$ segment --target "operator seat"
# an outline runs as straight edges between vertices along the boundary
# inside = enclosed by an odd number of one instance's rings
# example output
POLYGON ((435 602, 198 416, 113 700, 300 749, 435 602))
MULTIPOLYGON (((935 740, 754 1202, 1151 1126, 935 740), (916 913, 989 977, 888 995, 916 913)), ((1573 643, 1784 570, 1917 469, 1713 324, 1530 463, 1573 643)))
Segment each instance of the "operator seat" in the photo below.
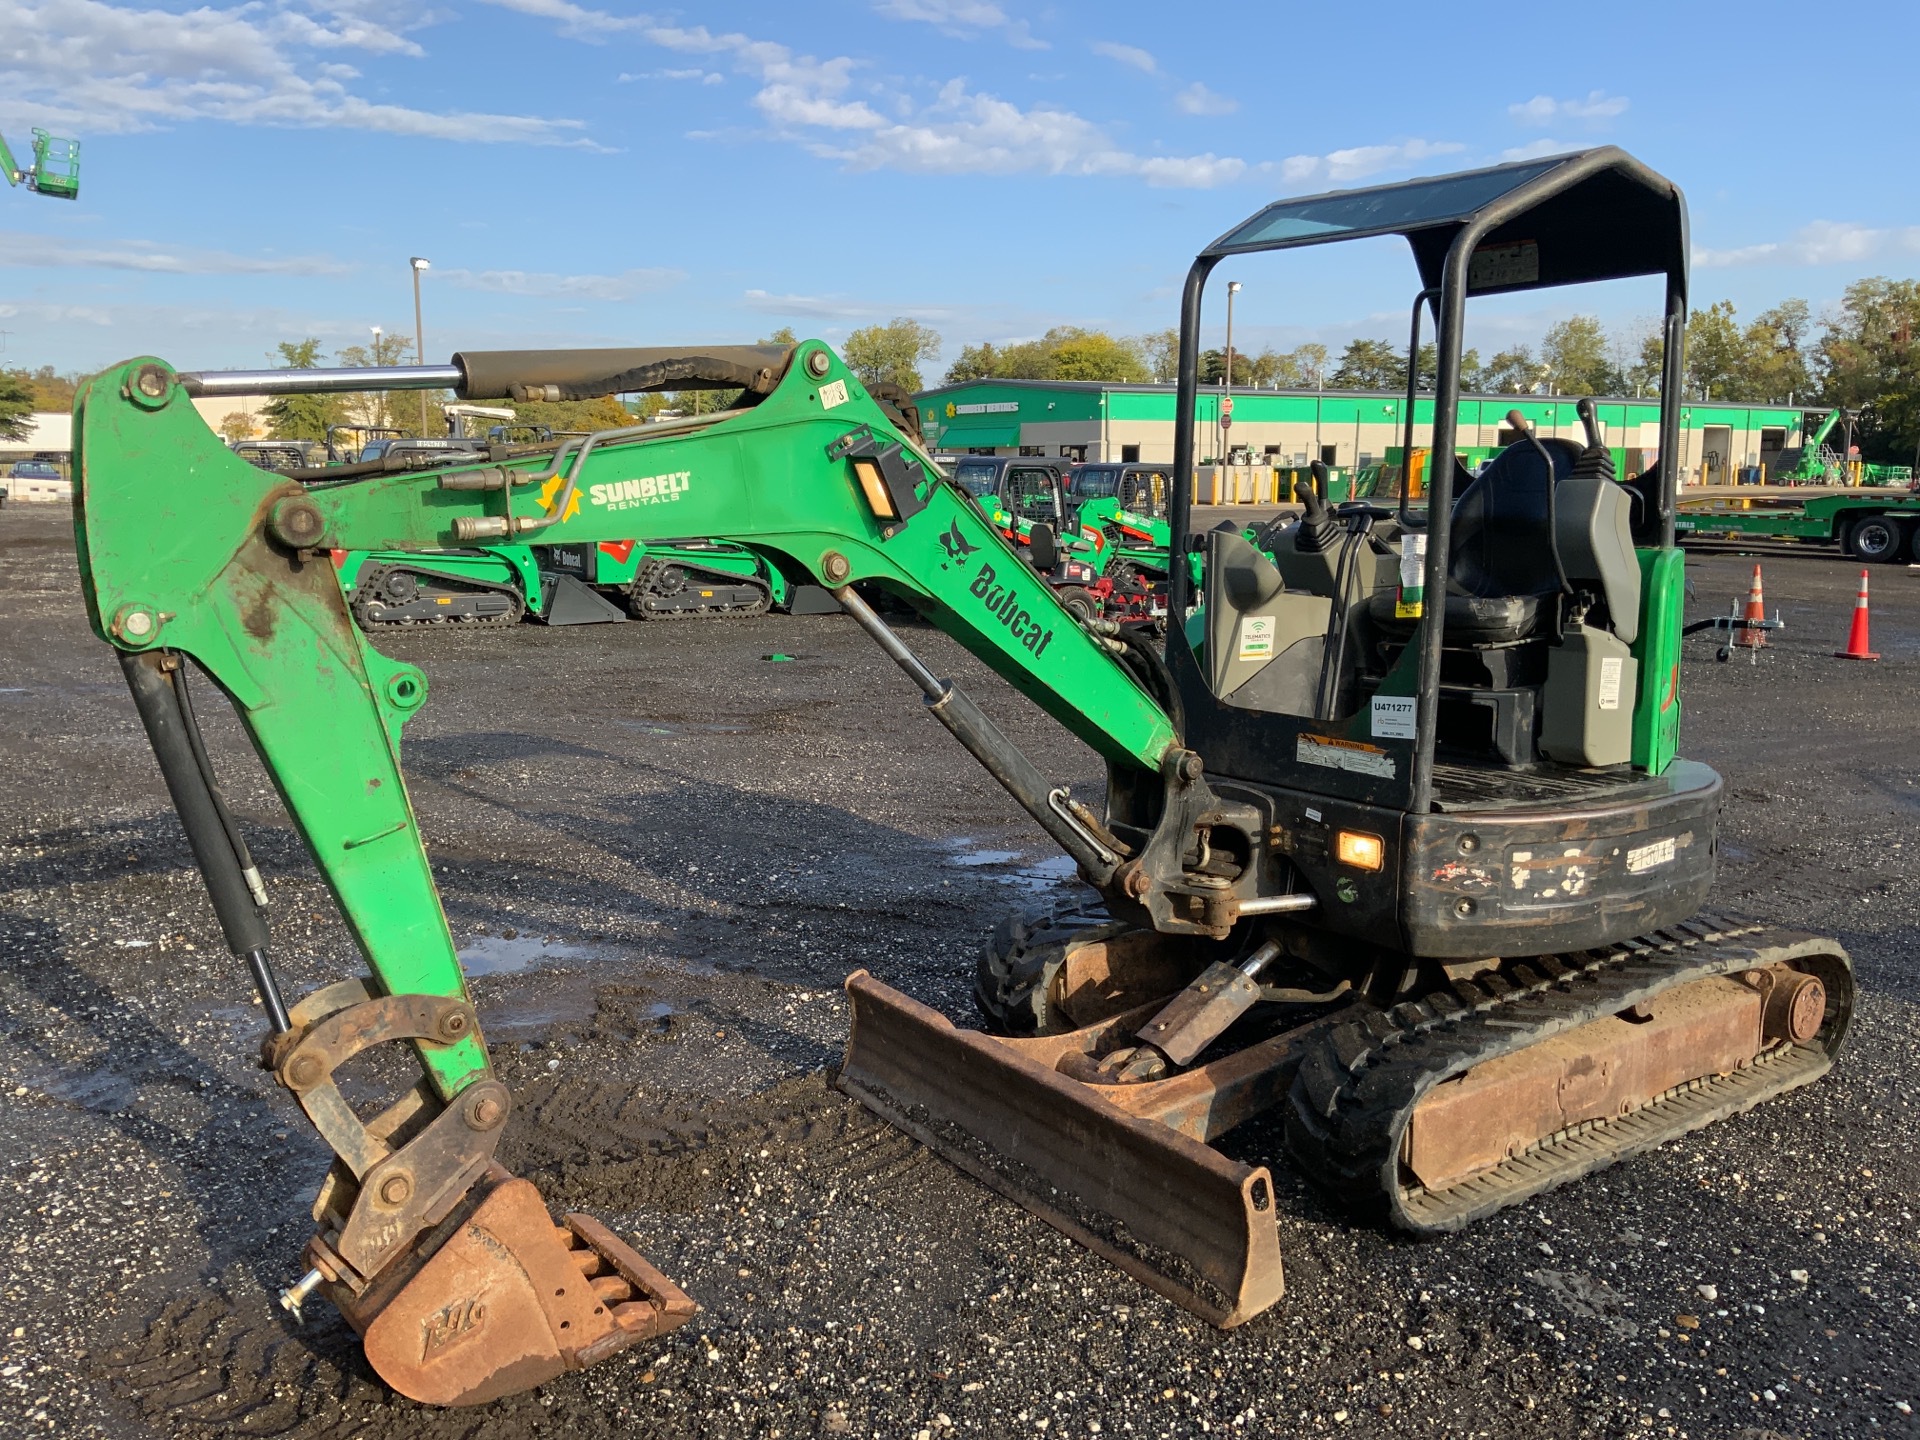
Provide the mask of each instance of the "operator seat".
MULTIPOLYGON (((1526 440, 1508 446, 1460 491, 1453 507, 1444 616, 1445 640, 1451 648, 1474 648, 1512 644, 1533 637, 1561 587, 1554 565, 1555 545, 1571 586, 1593 594, 1615 634, 1630 644, 1638 630, 1640 575, 1629 526, 1632 496, 1609 478, 1574 473, 1582 448, 1569 440, 1554 438, 1541 441, 1553 465, 1555 525, 1549 536, 1547 482, 1539 452, 1526 440)), ((1395 619, 1395 594, 1382 588, 1369 599, 1369 616, 1392 633, 1409 631, 1415 622, 1395 619)))

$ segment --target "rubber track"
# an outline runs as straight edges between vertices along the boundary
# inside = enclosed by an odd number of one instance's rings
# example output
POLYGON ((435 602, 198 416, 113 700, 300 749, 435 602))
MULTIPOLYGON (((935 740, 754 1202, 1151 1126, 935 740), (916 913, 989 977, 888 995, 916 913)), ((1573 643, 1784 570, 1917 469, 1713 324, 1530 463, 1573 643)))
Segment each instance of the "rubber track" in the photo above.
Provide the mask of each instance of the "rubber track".
POLYGON ((644 561, 628 589, 630 612, 635 618, 650 622, 758 616, 768 613, 772 607, 771 588, 756 578, 677 561, 644 561), (751 586, 759 593, 753 604, 715 605, 688 610, 646 611, 639 604, 648 594, 668 600, 681 591, 663 591, 658 587, 662 578, 673 569, 682 572, 687 587, 706 585, 751 586), (714 577, 703 581, 702 576, 714 577))
POLYGON ((1286 1113, 1287 1148, 1304 1172, 1361 1219, 1422 1235, 1447 1232, 1818 1078, 1830 1068, 1844 1037, 1853 1001, 1851 963, 1836 942, 1725 917, 1705 916, 1600 950, 1505 962, 1499 969, 1387 1010, 1362 1005, 1312 1038, 1295 1076, 1286 1113), (1433 1086, 1478 1064, 1646 1000, 1658 992, 1709 976, 1731 974, 1788 960, 1811 961, 1828 989, 1828 1017, 1813 1045, 1772 1049, 1733 1074, 1692 1081, 1619 1118, 1581 1123, 1496 1167, 1437 1193, 1403 1183, 1399 1160, 1403 1137, 1417 1101, 1433 1086))
POLYGON ((465 582, 464 589, 433 585, 437 575, 403 566, 387 566, 385 570, 403 569, 415 575, 421 583, 418 597, 431 599, 436 596, 457 596, 480 593, 503 594, 514 602, 514 608, 503 614, 476 617, 452 616, 445 619, 431 618, 423 620, 393 620, 371 615, 372 606, 380 603, 369 592, 369 587, 357 587, 351 598, 350 605, 354 618, 363 630, 394 629, 440 626, 462 626, 472 628, 518 624, 525 614, 525 599, 516 588, 479 581, 465 582))

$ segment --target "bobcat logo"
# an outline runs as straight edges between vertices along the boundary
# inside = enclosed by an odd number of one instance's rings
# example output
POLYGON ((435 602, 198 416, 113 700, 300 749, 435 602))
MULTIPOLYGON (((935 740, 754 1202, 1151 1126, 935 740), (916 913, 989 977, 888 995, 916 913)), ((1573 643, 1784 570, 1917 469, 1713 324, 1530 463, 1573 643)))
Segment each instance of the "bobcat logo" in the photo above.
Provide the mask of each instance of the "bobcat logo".
POLYGON ((968 542, 962 533, 956 521, 951 524, 948 530, 940 538, 940 543, 946 554, 950 563, 962 564, 979 548, 968 542))
POLYGON ((477 1332, 488 1320, 488 1308, 482 1295, 477 1294, 456 1301, 422 1322, 423 1361, 432 1359, 452 1344, 477 1332))

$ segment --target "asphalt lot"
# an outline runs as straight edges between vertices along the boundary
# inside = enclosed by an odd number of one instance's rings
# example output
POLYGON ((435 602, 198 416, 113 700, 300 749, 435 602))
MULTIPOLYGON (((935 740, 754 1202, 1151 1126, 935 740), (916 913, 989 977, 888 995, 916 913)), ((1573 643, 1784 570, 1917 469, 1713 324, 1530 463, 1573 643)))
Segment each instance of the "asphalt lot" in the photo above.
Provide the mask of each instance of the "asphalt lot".
MULTIPOLYGON (((537 1392, 473 1411, 431 1412, 384 1392, 327 1306, 296 1330, 273 1302, 298 1265, 325 1150, 255 1061, 260 1013, 222 943, 116 665, 85 628, 65 509, 0 510, 0 1166, 0 1433, 87 1436, 351 1436, 1272 1435, 1822 1437, 1920 1434, 1920 1248, 1915 1238, 1920 1112, 1920 886, 1906 851, 1920 797, 1913 679, 1920 670, 1920 572, 1875 571, 1875 666, 1838 661, 1859 569, 1820 555, 1766 558, 1767 594, 1788 624, 1758 665, 1717 663, 1704 636, 1687 642, 1685 750, 1728 776, 1722 907, 1838 936, 1858 965, 1861 1004, 1849 1053, 1821 1084, 1433 1244, 1353 1229, 1283 1166, 1274 1132, 1255 1123, 1225 1148, 1275 1162, 1288 1297, 1240 1332, 1213 1332, 972 1183, 825 1086, 846 1034, 840 981, 858 966, 962 1019, 975 948, 997 918, 1068 883, 1042 837, 925 716, 906 680, 840 617, 406 634, 384 647, 427 668, 433 696, 406 734, 408 776, 500 1072, 520 1101, 503 1156, 560 1206, 597 1212, 704 1305, 688 1328, 537 1392)), ((207 714, 214 757, 267 875, 282 983, 302 992, 358 968, 347 934, 231 718, 207 714)), ((970 688, 1046 771, 1093 794, 1101 777, 1090 755, 943 637, 915 628, 911 643, 970 688)), ((1692 564, 1701 615, 1743 596, 1752 562, 1727 554, 1692 564)))

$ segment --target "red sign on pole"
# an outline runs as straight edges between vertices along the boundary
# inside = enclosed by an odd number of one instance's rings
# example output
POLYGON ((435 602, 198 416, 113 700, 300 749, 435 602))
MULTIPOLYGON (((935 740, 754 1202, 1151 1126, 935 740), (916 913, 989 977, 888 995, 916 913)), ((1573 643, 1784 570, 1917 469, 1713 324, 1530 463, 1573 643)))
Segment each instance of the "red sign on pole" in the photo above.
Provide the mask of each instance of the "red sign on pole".
POLYGON ((1220 403, 1220 412, 1223 417, 1230 417, 1233 410, 1233 398, 1229 395, 1222 397, 1220 403))

